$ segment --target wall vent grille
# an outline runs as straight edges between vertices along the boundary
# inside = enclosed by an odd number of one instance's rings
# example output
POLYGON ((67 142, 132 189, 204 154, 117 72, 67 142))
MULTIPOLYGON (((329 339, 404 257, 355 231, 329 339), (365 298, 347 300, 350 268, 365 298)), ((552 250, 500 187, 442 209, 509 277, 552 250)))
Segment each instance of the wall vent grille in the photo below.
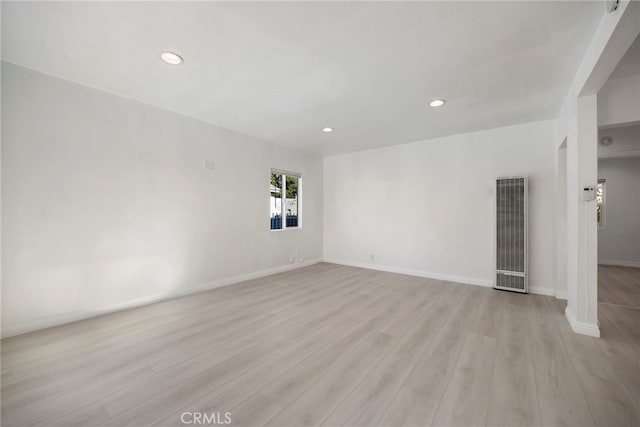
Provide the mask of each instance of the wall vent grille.
POLYGON ((506 178, 498 178, 496 184, 496 275, 495 288, 526 293, 528 289, 527 266, 527 223, 528 219, 527 210, 527 203, 528 193, 526 177, 510 177, 506 178))

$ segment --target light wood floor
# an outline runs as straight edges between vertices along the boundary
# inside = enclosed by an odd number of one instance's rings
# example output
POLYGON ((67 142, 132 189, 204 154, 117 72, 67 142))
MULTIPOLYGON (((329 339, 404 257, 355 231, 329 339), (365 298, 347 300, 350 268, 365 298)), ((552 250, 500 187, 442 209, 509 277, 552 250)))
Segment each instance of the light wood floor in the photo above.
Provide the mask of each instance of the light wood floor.
POLYGON ((640 308, 640 268, 598 265, 598 301, 601 303, 606 303, 629 307, 640 308))
POLYGON ((573 335, 563 315, 564 304, 554 298, 503 292, 485 288, 327 264, 319 265, 13 338, 2 340, 2 426, 54 425, 111 426, 181 425, 182 412, 231 412, 232 425, 308 426, 484 425, 507 426, 524 425, 621 425, 640 425, 640 311, 605 303, 600 307, 602 339, 573 335))

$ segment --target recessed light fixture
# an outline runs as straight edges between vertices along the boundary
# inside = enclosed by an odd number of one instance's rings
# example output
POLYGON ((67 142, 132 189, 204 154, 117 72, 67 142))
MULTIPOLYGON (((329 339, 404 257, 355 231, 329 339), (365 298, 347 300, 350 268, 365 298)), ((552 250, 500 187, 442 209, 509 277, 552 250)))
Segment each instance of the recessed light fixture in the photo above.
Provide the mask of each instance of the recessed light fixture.
POLYGON ((333 128, 329 127, 326 127, 322 129, 323 132, 328 133, 333 132, 333 128))
POLYGON ((446 100, 442 99, 436 99, 434 100, 433 100, 428 104, 432 107, 439 107, 443 106, 446 102, 446 100))
POLYGON ((612 137, 608 136, 604 136, 600 138, 599 141, 601 145, 607 147, 611 145, 614 141, 612 137))
POLYGON ((160 57, 164 62, 173 65, 178 65, 184 63, 183 58, 179 55, 173 52, 168 51, 165 51, 161 52, 160 57))

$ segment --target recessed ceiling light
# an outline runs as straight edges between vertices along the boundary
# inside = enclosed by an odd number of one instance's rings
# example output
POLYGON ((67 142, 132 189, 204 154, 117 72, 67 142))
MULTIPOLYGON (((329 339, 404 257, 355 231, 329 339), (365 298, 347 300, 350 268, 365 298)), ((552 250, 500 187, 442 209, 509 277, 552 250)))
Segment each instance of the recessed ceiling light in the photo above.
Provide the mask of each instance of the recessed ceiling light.
POLYGON ((329 127, 326 127, 322 129, 323 132, 328 133, 333 132, 333 128, 329 127))
POLYGON ((432 101, 428 104, 432 107, 438 107, 442 106, 447 102, 443 99, 436 99, 432 101))
POLYGON ((167 51, 163 51, 165 52, 161 52, 160 56, 163 61, 169 64, 174 65, 178 65, 184 63, 183 58, 179 55, 173 52, 167 51))

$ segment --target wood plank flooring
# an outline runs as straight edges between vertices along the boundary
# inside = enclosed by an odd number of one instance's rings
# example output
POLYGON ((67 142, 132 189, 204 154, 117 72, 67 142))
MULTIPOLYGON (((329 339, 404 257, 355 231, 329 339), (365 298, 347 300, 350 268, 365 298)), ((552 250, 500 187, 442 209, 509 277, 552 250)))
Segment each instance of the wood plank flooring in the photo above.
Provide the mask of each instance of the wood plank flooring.
POLYGON ((598 265, 598 298, 599 302, 631 307, 640 308, 640 268, 598 265))
MULTIPOLYGON (((484 288, 329 264, 318 265, 4 340, 2 342, 2 426, 179 426, 194 419, 192 413, 231 413, 232 426, 356 426, 489 425, 493 426, 616 425, 640 426, 640 310, 613 304, 600 304, 601 340, 573 334, 563 315, 564 304, 552 297, 516 294, 484 288)), ((610 273, 621 280, 623 273, 610 273)))

